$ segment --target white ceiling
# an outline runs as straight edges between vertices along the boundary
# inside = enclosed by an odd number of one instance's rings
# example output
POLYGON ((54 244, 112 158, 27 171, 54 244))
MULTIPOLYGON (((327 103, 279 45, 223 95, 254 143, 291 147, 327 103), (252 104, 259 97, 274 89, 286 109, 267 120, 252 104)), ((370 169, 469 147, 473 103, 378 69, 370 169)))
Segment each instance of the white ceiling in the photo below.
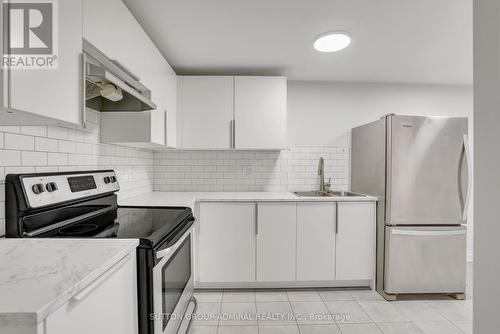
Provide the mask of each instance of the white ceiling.
POLYGON ((255 74, 286 75, 292 80, 423 83, 448 84, 472 84, 472 0, 123 0, 127 5, 178 74, 255 74), (351 33, 352 44, 346 49, 336 53, 319 53, 313 49, 312 44, 316 36, 328 30, 343 30, 351 33))

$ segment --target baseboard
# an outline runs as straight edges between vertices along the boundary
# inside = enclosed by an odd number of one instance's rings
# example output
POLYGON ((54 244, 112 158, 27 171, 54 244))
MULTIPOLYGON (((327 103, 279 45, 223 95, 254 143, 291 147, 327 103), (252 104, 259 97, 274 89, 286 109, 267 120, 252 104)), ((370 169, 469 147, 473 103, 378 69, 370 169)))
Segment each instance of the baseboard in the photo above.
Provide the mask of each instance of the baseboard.
POLYGON ((249 288, 253 289, 258 288, 266 289, 271 288, 331 288, 365 287, 367 288, 371 286, 371 280, 341 280, 337 281, 291 281, 269 282, 203 282, 195 282, 195 289, 222 288, 249 288))

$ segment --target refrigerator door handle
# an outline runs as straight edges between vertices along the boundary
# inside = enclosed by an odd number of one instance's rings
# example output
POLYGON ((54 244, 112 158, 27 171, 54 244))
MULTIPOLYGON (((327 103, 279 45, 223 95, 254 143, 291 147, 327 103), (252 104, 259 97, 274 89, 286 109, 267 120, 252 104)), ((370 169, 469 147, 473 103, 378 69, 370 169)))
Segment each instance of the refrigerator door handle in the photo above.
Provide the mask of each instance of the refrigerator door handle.
POLYGON ((441 236, 448 235, 446 236, 455 235, 461 235, 466 233, 466 229, 458 230, 443 230, 439 231, 421 230, 408 230, 398 229, 394 229, 390 231, 392 235, 398 235, 419 236, 441 236))
POLYGON ((471 187, 471 183, 472 175, 470 163, 470 150, 469 145, 468 138, 467 134, 463 134, 463 141, 467 171, 467 185, 466 196, 463 207, 462 218, 465 221, 467 218, 467 212, 470 200, 471 187))

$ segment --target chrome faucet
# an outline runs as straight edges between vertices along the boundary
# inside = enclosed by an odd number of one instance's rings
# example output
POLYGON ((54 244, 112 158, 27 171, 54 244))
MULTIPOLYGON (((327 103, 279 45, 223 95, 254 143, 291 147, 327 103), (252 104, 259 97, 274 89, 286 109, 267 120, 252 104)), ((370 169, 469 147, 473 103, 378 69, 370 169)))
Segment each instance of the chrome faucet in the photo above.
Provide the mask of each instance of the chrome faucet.
POLYGON ((330 178, 328 183, 325 183, 324 168, 324 161, 323 157, 320 157, 318 169, 318 174, 320 177, 320 182, 319 191, 322 192, 329 191, 331 186, 330 181, 331 180, 330 178))

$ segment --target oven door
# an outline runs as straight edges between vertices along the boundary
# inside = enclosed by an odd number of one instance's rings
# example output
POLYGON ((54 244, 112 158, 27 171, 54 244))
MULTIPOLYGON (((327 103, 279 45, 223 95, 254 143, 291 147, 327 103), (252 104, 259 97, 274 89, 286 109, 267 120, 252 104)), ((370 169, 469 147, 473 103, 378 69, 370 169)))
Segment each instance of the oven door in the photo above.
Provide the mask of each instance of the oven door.
POLYGON ((154 319, 154 334, 164 334, 176 333, 183 320, 185 312, 192 296, 194 289, 193 261, 192 259, 193 249, 192 226, 174 245, 156 252, 156 257, 160 260, 153 269, 153 287, 154 319))

